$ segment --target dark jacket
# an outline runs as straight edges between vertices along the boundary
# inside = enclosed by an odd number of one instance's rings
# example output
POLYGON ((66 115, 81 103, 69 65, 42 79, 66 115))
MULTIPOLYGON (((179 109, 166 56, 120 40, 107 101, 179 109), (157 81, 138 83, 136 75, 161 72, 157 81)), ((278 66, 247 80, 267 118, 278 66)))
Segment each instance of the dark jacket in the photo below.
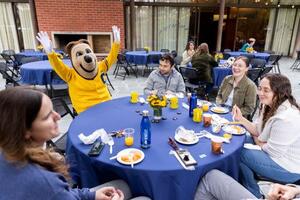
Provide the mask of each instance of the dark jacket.
POLYGON ((195 54, 192 58, 191 64, 192 62, 192 67, 197 69, 199 72, 199 81, 201 81, 209 83, 213 83, 213 77, 212 79, 213 70, 212 72, 213 68, 214 67, 218 66, 218 64, 211 55, 207 54, 203 54, 195 53, 195 54))

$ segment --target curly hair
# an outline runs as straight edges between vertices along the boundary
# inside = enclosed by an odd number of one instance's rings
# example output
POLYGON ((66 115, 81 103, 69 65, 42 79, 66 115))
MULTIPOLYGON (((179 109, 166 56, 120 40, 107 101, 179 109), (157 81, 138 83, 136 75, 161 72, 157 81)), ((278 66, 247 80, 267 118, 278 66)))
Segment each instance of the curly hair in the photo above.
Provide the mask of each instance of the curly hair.
POLYGON ((276 112, 278 108, 283 102, 287 100, 300 111, 300 107, 297 103, 295 98, 293 97, 292 93, 291 84, 289 80, 286 76, 279 74, 267 74, 261 78, 267 78, 265 79, 269 80, 270 86, 271 89, 274 94, 272 101, 272 105, 261 105, 260 108, 260 115, 262 112, 263 116, 263 120, 262 127, 263 129, 266 123, 276 112))
POLYGON ((58 159, 51 150, 43 150, 42 147, 35 145, 32 140, 25 137, 26 131, 30 129, 40 110, 42 104, 42 100, 45 95, 38 91, 22 87, 15 87, 0 92, 0 149, 5 159, 18 165, 25 165, 28 163, 34 163, 50 171, 61 173, 68 181, 69 179, 68 168, 63 161, 58 159))
POLYGON ((190 44, 193 44, 195 48, 195 42, 193 41, 189 41, 186 45, 185 49, 187 52, 190 48, 190 44))

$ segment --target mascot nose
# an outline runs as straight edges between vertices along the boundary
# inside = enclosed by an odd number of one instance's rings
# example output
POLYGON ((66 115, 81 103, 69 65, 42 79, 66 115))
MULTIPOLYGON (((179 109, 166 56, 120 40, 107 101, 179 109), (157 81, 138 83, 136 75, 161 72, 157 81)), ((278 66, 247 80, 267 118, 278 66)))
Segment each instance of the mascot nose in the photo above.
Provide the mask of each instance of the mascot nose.
POLYGON ((92 58, 90 56, 86 55, 85 54, 84 59, 87 63, 91 63, 92 62, 92 58))

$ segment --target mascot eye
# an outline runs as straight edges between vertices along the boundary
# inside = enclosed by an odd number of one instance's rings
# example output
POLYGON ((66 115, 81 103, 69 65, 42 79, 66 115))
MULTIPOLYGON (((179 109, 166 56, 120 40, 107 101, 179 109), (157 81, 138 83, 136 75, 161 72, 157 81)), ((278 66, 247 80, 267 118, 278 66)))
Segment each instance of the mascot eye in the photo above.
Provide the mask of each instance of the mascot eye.
POLYGON ((86 49, 86 53, 91 53, 91 50, 90 49, 86 49))
POLYGON ((76 57, 83 55, 81 52, 77 52, 76 55, 76 57))

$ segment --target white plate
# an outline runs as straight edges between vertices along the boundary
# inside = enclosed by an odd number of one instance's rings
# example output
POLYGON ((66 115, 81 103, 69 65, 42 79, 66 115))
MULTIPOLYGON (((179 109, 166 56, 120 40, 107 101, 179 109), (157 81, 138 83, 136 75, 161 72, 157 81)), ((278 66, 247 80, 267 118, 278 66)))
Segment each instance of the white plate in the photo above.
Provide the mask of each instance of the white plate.
POLYGON ((212 107, 211 110, 212 112, 220 114, 225 114, 229 112, 229 109, 225 107, 212 107))
POLYGON ((199 139, 199 138, 195 135, 193 140, 190 141, 186 140, 185 139, 180 137, 180 135, 176 134, 175 135, 174 139, 179 143, 181 144, 190 145, 198 143, 199 139))
POLYGON ((143 151, 140 150, 135 148, 128 148, 126 149, 125 149, 121 151, 117 154, 117 161, 122 164, 127 165, 136 164, 140 162, 144 159, 145 155, 144 155, 143 151), (135 154, 133 153, 135 152, 141 156, 140 158, 132 162, 129 161, 129 162, 123 160, 122 157, 124 156, 126 156, 124 157, 129 156, 130 152, 131 153, 135 154))
POLYGON ((243 127, 236 125, 226 125, 222 127, 223 131, 226 131, 224 132, 229 133, 233 135, 242 135, 246 133, 245 127, 244 129, 243 127))
POLYGON ((210 102, 205 100, 201 100, 197 99, 197 105, 201 107, 203 104, 208 104, 208 106, 211 106, 213 104, 210 102))

